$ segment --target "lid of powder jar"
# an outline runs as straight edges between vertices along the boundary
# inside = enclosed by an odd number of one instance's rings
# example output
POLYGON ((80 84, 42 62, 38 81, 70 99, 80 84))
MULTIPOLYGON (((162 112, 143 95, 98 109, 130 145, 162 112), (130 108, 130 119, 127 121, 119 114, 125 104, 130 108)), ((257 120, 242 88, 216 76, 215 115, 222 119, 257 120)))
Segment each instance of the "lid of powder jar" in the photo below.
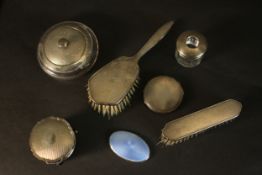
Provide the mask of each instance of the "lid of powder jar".
POLYGON ((75 134, 69 123, 65 119, 57 117, 48 117, 43 119, 36 123, 32 130, 30 135, 29 142, 30 148, 34 156, 38 159, 43 161, 48 164, 59 164, 65 160, 70 157, 74 150, 76 142, 75 134))
POLYGON ((38 60, 40 65, 45 72, 51 76, 56 78, 63 79, 71 79, 79 76, 91 69, 95 63, 98 55, 98 42, 96 36, 92 30, 88 27, 80 22, 72 21, 67 21, 56 24, 48 29, 44 34, 41 39, 38 46, 38 60))

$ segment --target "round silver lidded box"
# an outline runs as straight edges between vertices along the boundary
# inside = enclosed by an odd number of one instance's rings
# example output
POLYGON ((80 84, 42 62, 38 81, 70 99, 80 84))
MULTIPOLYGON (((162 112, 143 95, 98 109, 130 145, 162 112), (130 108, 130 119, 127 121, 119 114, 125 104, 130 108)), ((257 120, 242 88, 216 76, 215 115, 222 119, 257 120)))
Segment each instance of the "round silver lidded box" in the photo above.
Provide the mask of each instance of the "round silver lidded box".
POLYGON ((99 48, 97 38, 93 31, 87 26, 82 23, 74 21, 66 21, 56 24, 48 29, 44 34, 41 39, 38 45, 38 49, 37 54, 38 60, 41 67, 46 73, 53 77, 60 79, 71 79, 79 76, 91 69, 95 63, 97 59, 99 48))
POLYGON ((203 58, 203 57, 207 50, 207 41, 205 37, 200 33, 195 31, 187 31, 180 34, 180 35, 177 40, 176 45, 176 50, 175 55, 177 62, 181 65, 185 67, 190 68, 194 67, 200 64, 203 58))
POLYGON ((31 151, 36 158, 43 161, 47 164, 60 164, 65 160, 70 157, 74 150, 76 143, 76 138, 75 133, 68 122, 64 119, 57 117, 48 117, 43 119, 36 123, 31 132, 29 140, 29 143, 31 151))
POLYGON ((180 83, 175 79, 171 77, 162 75, 154 78, 149 81, 146 85, 144 89, 144 102, 147 107, 154 112, 159 113, 169 113, 173 111, 179 106, 182 101, 184 93, 184 91, 180 83))

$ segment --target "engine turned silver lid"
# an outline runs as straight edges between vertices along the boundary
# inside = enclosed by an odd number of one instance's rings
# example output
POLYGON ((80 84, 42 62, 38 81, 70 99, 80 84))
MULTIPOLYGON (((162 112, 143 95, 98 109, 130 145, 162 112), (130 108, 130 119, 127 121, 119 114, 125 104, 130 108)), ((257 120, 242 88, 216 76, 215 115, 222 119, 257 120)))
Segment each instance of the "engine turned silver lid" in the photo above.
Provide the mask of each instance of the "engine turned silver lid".
POLYGON ((66 21, 57 24, 51 27, 45 32, 40 41, 38 47, 38 60, 42 68, 45 72, 53 77, 61 79, 71 79, 76 77, 86 72, 91 69, 96 61, 98 54, 98 42, 96 36, 92 30, 88 27, 80 22, 72 21, 66 21))
POLYGON ((30 148, 34 156, 38 159, 48 164, 59 164, 65 160, 70 157, 74 150, 76 142, 75 134, 69 123, 65 120, 61 118, 57 117, 48 117, 43 119, 36 123, 32 130, 30 135, 29 142, 30 148))

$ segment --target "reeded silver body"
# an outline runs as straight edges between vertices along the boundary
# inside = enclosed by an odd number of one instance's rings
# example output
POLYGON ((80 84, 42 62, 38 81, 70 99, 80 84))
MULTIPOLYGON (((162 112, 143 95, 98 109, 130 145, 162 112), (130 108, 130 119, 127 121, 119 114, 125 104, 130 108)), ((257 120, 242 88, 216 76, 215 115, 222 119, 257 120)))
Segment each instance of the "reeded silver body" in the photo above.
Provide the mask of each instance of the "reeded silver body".
POLYGON ((37 123, 33 128, 30 135, 29 142, 30 148, 34 156, 38 159, 48 164, 58 164, 62 162, 68 158, 73 152, 75 147, 76 141, 75 134, 69 123, 65 120, 61 118, 55 117, 49 117, 37 122, 37 123))
POLYGON ((71 21, 66 21, 57 24, 51 27, 45 32, 40 41, 38 47, 38 60, 41 67, 46 73, 53 77, 61 79, 71 79, 76 77, 86 72, 92 68, 96 61, 98 54, 98 42, 96 37, 94 33, 90 28, 83 24, 79 22, 71 21))
POLYGON ((178 38, 176 44, 176 49, 175 56, 178 63, 183 66, 189 68, 194 67, 200 64, 203 58, 203 57, 207 50, 207 41, 205 37, 202 34, 195 31, 185 31, 187 32, 183 32, 178 38))
POLYGON ((242 108, 242 104, 236 100, 231 99, 224 101, 190 114, 167 123, 162 130, 161 138, 161 142, 167 145, 172 145, 176 143, 179 143, 192 137, 198 134, 216 126, 224 123, 230 121, 239 116, 242 108))

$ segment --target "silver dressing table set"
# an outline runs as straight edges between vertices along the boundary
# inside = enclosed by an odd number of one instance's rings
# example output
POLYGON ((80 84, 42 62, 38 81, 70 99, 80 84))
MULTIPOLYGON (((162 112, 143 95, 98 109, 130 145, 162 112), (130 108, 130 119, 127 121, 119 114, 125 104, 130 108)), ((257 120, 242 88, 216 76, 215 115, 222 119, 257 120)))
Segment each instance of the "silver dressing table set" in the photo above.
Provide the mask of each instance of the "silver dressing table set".
MULTIPOLYGON (((153 34, 139 51, 132 56, 121 56, 112 60, 94 73, 87 81, 86 89, 87 93, 86 97, 87 103, 95 111, 106 118, 110 119, 118 115, 122 112, 128 112, 127 108, 133 97, 137 88, 139 88, 140 73, 139 60, 161 40, 164 38, 175 22, 169 21, 162 26, 153 34)), ((98 57, 99 49, 99 43, 95 33, 89 27, 82 23, 74 21, 66 21, 53 25, 45 32, 40 40, 37 50, 37 57, 40 67, 49 75, 57 79, 68 80, 76 78, 88 72, 94 65, 98 57)), ((198 134, 216 126, 232 120, 239 116, 243 105, 239 101, 232 99, 228 99, 200 110, 173 120, 165 124, 160 132, 160 143, 169 146, 186 140, 198 134)), ((38 159, 48 164, 60 164, 72 155, 77 143, 75 132, 68 121, 63 118, 55 116, 49 116, 39 121, 33 127, 29 139, 29 146, 34 156, 38 159)), ((183 100, 184 91, 182 85, 173 77, 164 75, 160 75, 151 79, 145 86, 143 95, 144 103, 151 111, 162 114, 170 113, 177 109, 183 100)), ((150 158, 150 148, 144 139, 138 135, 129 131, 120 130, 112 133, 108 139, 109 147, 115 154, 124 159, 133 162, 144 162, 150 158)), ((181 66, 188 68, 192 68, 198 66, 201 62, 207 50, 208 46, 206 38, 201 33, 194 31, 184 31, 177 39, 174 57, 181 66)))

